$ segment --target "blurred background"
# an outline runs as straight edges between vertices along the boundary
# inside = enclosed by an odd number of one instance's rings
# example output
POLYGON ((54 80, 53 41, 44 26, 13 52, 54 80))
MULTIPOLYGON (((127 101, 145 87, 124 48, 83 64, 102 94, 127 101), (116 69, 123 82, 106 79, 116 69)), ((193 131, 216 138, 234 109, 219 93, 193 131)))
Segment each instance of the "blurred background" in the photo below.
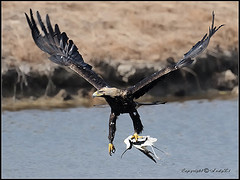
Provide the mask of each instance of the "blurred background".
POLYGON ((236 178, 239 174, 239 156, 238 73, 239 48, 238 43, 238 1, 223 1, 145 2, 97 2, 83 1, 79 2, 9 1, 1 1, 2 9, 2 54, 1 58, 2 72, 2 116, 1 125, 2 129, 1 154, 3 178, 76 178, 146 178, 207 178, 236 178), (110 85, 123 88, 133 85, 145 77, 172 63, 176 62, 204 36, 212 22, 212 11, 215 11, 215 26, 226 24, 212 38, 206 51, 201 54, 192 66, 168 74, 150 91, 137 101, 167 101, 165 105, 151 106, 141 106, 139 110, 144 128, 143 135, 149 135, 158 139, 155 145, 169 155, 156 151, 161 160, 155 164, 143 154, 134 148, 126 153, 122 159, 121 155, 126 147, 123 140, 133 133, 132 121, 126 113, 118 117, 116 135, 114 141, 116 153, 110 157, 107 150, 108 146, 108 121, 110 109, 101 98, 92 98, 92 94, 95 90, 89 83, 66 67, 59 66, 50 61, 47 54, 43 53, 34 43, 24 13, 28 14, 31 7, 36 19, 36 11, 40 11, 44 23, 46 14, 49 14, 52 24, 58 24, 62 32, 66 32, 69 38, 73 40, 86 62, 92 65, 94 70, 106 80, 110 85), (201 171, 208 168, 208 173, 201 171))
POLYGON ((40 11, 44 23, 46 14, 49 14, 52 24, 58 24, 62 32, 66 32, 69 38, 73 40, 86 62, 92 65, 97 72, 111 85, 123 88, 133 85, 142 79, 167 65, 177 61, 197 42, 207 33, 212 19, 212 11, 215 11, 215 26, 226 24, 212 38, 206 51, 199 57, 197 62, 192 67, 169 74, 154 88, 139 101, 161 100, 174 101, 179 100, 222 97, 226 98, 238 95, 238 2, 229 1, 185 2, 86 2, 13 2, 6 1, 2 3, 2 55, 1 59, 2 69, 2 108, 8 110, 15 110, 27 108, 42 108, 80 106, 90 106, 105 102, 91 97, 95 89, 87 82, 66 67, 61 67, 48 60, 48 55, 42 52, 34 43, 24 13, 29 14, 29 8, 33 10, 34 17, 36 18, 36 11, 40 11))

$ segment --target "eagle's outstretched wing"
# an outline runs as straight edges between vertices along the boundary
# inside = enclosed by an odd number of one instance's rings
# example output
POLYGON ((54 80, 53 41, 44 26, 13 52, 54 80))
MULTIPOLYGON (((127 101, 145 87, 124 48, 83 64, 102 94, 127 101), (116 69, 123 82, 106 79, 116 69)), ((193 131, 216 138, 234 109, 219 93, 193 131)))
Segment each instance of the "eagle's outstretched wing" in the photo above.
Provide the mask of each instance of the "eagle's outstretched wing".
POLYGON ((32 11, 30 8, 30 19, 26 13, 25 13, 27 21, 31 30, 33 39, 37 46, 43 51, 50 55, 49 59, 55 63, 60 65, 67 66, 73 70, 80 75, 90 83, 97 89, 100 89, 107 86, 109 87, 107 83, 92 70, 92 66, 84 62, 84 61, 81 55, 78 51, 78 49, 72 40, 68 40, 67 34, 64 32, 61 33, 57 24, 55 24, 55 31, 50 22, 49 16, 46 14, 46 19, 47 29, 45 26, 38 11, 37 12, 37 18, 42 30, 44 34, 42 36, 33 17, 32 11))
POLYGON ((183 59, 179 60, 176 64, 166 67, 148 77, 145 78, 139 82, 135 85, 127 89, 129 95, 136 99, 143 95, 156 85, 159 80, 160 80, 162 76, 176 70, 189 65, 193 62, 192 58, 194 58, 203 52, 207 47, 209 43, 210 39, 216 31, 224 25, 220 25, 218 28, 214 27, 214 12, 212 12, 212 22, 211 29, 209 26, 209 34, 206 33, 203 38, 194 45, 188 52, 184 54, 183 59))

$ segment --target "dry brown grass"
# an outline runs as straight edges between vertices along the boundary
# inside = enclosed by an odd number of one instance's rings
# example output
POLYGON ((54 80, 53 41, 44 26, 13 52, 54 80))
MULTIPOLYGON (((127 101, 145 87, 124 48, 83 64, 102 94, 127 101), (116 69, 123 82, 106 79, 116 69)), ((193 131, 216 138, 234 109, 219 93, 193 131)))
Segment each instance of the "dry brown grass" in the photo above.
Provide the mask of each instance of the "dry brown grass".
POLYGON ((213 2, 144 2, 42 2, 8 2, 2 2, 2 65, 14 63, 54 64, 47 60, 47 56, 37 48, 32 39, 30 31, 25 18, 24 12, 28 13, 31 7, 34 13, 38 10, 45 22, 45 15, 47 12, 50 16, 52 24, 58 23, 61 31, 65 31, 78 47, 81 53, 86 61, 110 59, 113 60, 136 60, 157 61, 164 60, 171 56, 176 59, 180 58, 187 51, 208 31, 208 27, 211 23, 211 13, 214 9, 216 15, 215 24, 219 25, 223 23, 227 25, 215 35, 210 44, 209 51, 218 45, 225 50, 238 47, 238 2, 225 1, 213 2))

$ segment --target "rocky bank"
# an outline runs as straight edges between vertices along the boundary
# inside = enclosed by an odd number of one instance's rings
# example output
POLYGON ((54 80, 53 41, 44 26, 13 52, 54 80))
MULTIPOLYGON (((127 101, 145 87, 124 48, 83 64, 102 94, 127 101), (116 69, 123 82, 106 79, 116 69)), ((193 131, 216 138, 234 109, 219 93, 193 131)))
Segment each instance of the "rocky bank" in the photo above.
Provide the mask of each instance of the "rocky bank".
POLYGON ((211 98, 220 97, 229 98, 238 96, 238 27, 237 22, 238 2, 209 2, 203 3, 181 2, 156 2, 129 3, 105 2, 33 2, 20 2, 21 6, 16 2, 3 2, 2 35, 2 110, 16 110, 26 108, 48 108, 76 106, 82 105, 89 106, 106 103, 97 99, 92 99, 93 87, 86 81, 67 68, 59 66, 47 60, 47 55, 41 52, 33 42, 23 12, 28 12, 30 7, 35 11, 39 10, 43 17, 45 13, 49 13, 52 23, 58 23, 62 31, 66 31, 69 37, 74 40, 86 62, 92 65, 95 71, 105 79, 110 85, 123 88, 133 85, 145 77, 176 61, 196 43, 207 32, 207 28, 211 23, 211 13, 214 9, 216 16, 215 25, 226 24, 212 39, 208 48, 191 67, 176 71, 162 78, 161 82, 138 101, 146 101, 161 100, 165 101, 182 100, 194 98, 211 98))

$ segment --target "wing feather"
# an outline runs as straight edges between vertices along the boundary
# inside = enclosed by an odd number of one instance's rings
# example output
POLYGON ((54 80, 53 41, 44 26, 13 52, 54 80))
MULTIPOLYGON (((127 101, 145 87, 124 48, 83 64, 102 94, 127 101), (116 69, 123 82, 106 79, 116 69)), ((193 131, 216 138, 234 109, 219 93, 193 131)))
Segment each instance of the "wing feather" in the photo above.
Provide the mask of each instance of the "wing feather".
POLYGON ((183 58, 185 59, 188 58, 194 58, 203 52, 207 47, 210 41, 210 39, 214 34, 216 32, 223 26, 225 25, 223 24, 218 27, 219 28, 214 27, 214 19, 215 15, 213 10, 212 15, 212 22, 211 29, 209 26, 209 33, 207 37, 207 32, 204 36, 201 40, 202 41, 198 41, 187 53, 185 53, 183 58))
POLYGON ((41 35, 33 16, 32 10, 30 8, 30 19, 26 13, 25 14, 28 24, 31 30, 33 39, 36 45, 43 51, 50 55, 49 59, 55 63, 60 65, 67 66, 73 70, 93 85, 96 89, 100 89, 104 87, 109 86, 101 77, 92 70, 92 66, 84 62, 82 55, 78 51, 77 47, 72 40, 70 40, 65 32, 61 32, 58 25, 55 23, 55 31, 54 31, 47 13, 46 18, 47 29, 42 20, 39 12, 37 10, 37 18, 40 26, 44 34, 45 35, 41 35))
POLYGON ((154 73, 148 77, 145 78, 139 82, 135 85, 127 89, 127 91, 128 95, 129 95, 136 99, 142 96, 157 84, 160 79, 160 77, 164 76, 164 75, 181 68, 192 63, 194 61, 191 58, 185 59, 180 63, 180 60, 178 66, 177 64, 166 67, 157 72, 154 73))
POLYGON ((136 99, 142 96, 143 95, 156 85, 159 80, 165 75, 171 72, 186 66, 188 66, 193 62, 192 58, 194 58, 202 53, 207 47, 210 41, 210 39, 218 29, 225 25, 224 24, 219 26, 218 28, 214 27, 214 12, 212 12, 212 22, 211 29, 209 26, 209 33, 204 35, 202 39, 195 44, 188 52, 184 54, 183 59, 179 60, 176 64, 166 67, 161 70, 142 80, 135 85, 127 89, 128 95, 131 96, 136 99))
POLYGON ((152 154, 152 152, 143 147, 141 148, 143 149, 139 148, 137 149, 139 150, 143 153, 148 157, 151 159, 156 163, 158 163, 156 161, 151 154, 152 154))

